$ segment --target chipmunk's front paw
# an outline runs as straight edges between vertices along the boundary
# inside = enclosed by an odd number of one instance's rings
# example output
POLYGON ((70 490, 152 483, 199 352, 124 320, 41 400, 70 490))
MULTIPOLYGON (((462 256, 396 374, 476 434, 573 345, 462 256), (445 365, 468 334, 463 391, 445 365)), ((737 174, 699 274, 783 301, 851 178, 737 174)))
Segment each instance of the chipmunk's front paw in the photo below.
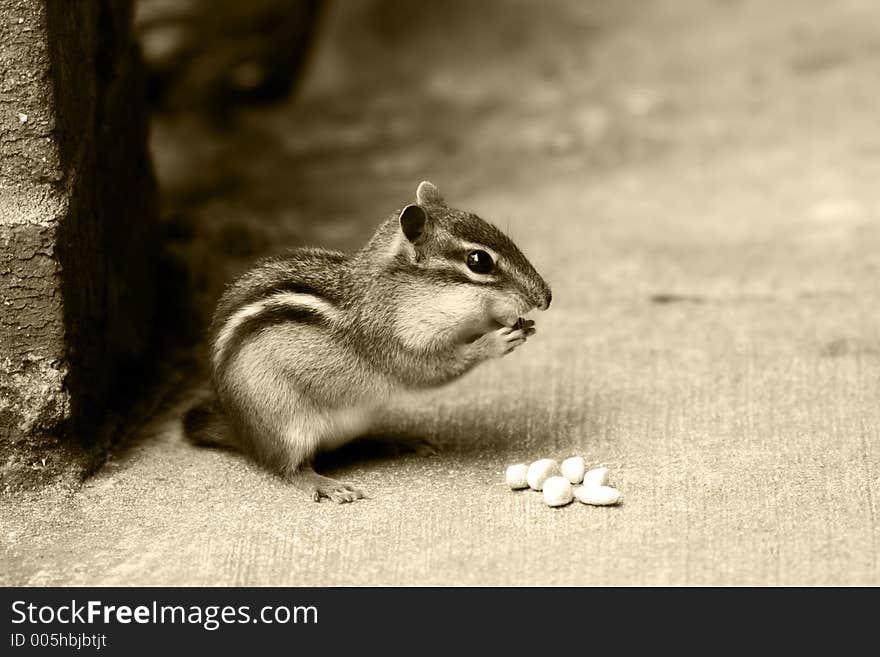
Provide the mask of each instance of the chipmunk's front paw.
POLYGON ((489 353, 489 357, 501 357, 511 352, 526 341, 526 339, 535 333, 534 322, 530 320, 520 320, 512 327, 502 327, 483 336, 481 339, 486 341, 486 346, 489 353))

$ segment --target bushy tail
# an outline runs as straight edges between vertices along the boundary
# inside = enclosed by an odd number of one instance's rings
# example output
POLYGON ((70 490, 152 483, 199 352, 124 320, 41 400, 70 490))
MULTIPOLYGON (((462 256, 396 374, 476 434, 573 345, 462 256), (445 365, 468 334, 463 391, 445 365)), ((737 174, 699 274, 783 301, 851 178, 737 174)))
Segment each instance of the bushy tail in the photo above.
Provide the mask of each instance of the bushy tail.
POLYGON ((196 445, 208 447, 235 449, 236 445, 227 426, 221 409, 215 398, 206 398, 197 403, 186 412, 183 419, 183 426, 184 434, 189 441, 196 445))

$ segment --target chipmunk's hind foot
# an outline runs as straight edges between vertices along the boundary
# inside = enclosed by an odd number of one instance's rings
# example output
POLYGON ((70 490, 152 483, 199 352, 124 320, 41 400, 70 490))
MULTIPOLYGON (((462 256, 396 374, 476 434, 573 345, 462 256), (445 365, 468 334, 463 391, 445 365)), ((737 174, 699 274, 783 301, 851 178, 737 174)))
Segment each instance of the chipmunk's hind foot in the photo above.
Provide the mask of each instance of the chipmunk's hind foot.
POLYGON ((319 502, 325 498, 341 504, 365 498, 365 494, 360 490, 349 484, 318 474, 313 469, 302 469, 288 478, 297 489, 306 493, 312 501, 319 502))

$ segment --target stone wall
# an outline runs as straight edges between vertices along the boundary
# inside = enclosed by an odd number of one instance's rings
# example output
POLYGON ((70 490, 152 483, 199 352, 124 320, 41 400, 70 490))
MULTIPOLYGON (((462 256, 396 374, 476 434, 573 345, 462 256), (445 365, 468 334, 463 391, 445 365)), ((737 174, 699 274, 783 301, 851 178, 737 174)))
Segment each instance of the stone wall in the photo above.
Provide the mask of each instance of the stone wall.
POLYGON ((133 398, 153 337, 155 263, 158 248, 155 191, 147 149, 143 75, 138 48, 130 36, 131 0, 0 0, 0 491, 62 477, 79 477, 97 464, 113 433, 116 411, 133 398))

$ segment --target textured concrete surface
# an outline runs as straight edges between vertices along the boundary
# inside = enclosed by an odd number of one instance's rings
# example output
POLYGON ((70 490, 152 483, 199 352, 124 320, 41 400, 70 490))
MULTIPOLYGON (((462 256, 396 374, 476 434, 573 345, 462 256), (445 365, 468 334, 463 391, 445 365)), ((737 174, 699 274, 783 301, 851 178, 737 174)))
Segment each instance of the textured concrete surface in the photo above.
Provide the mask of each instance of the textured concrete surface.
POLYGON ((0 506, 3 546, 0 582, 8 584, 692 584, 880 584, 878 504, 880 493, 880 307, 878 303, 880 134, 875 129, 880 103, 873 83, 880 60, 879 9, 874 2, 667 2, 484 4, 478 17, 471 3, 351 3, 330 15, 301 101, 242 115, 233 130, 217 135, 186 116, 158 123, 154 145, 169 216, 189 229, 174 247, 197 266, 193 282, 206 309, 224 278, 258 254, 292 242, 354 247, 386 212, 408 199, 416 182, 429 177, 454 201, 506 226, 554 288, 553 308, 538 319, 538 334, 522 350, 437 393, 395 409, 378 435, 434 438, 446 446, 439 457, 397 456, 374 447, 350 449, 325 463, 326 471, 364 487, 370 499, 350 505, 313 504, 238 456, 190 448, 180 438, 179 414, 185 400, 175 401, 77 492, 24 497, 0 506), (619 508, 546 508, 536 493, 507 491, 502 474, 508 463, 571 453, 608 466, 626 501, 619 508))
POLYGON ((108 411, 139 386, 119 384, 124 366, 140 365, 154 335, 153 295, 158 231, 154 183, 147 153, 146 116, 138 51, 129 34, 131 0, 74 3, 55 1, 0 0, 0 490, 64 479, 76 482, 99 462, 113 429, 108 411))

